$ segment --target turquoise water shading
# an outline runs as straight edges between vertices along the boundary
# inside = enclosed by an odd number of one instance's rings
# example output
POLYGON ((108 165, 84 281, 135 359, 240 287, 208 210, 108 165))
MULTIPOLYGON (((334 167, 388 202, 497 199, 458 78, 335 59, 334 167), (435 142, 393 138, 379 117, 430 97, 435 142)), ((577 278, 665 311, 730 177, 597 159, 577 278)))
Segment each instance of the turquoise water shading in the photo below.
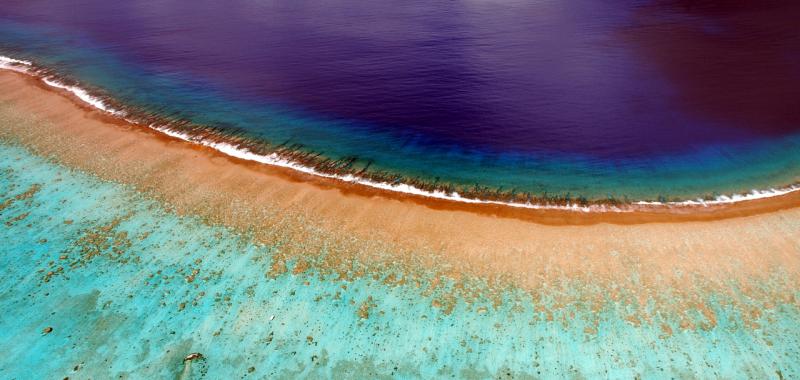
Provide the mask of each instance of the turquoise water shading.
POLYGON ((165 116, 184 119, 271 144, 301 144, 303 151, 316 152, 333 159, 358 158, 354 164, 356 170, 369 165, 370 170, 394 173, 429 183, 450 184, 466 189, 487 188, 489 193, 496 189, 537 196, 566 196, 602 200, 608 198, 632 200, 683 200, 745 193, 796 184, 800 179, 800 135, 756 138, 749 142, 725 143, 688 147, 683 151, 646 157, 603 159, 587 155, 558 152, 500 152, 450 144, 426 136, 391 133, 368 123, 351 120, 330 118, 283 105, 276 99, 249 100, 236 97, 205 78, 156 67, 147 68, 125 59, 125 54, 82 35, 66 35, 57 29, 36 24, 22 24, 9 21, 0 25, 0 54, 33 60, 135 108, 165 116))
MULTIPOLYGON (((624 321, 632 306, 619 304, 593 314, 588 305, 571 304, 549 321, 526 293, 508 288, 497 310, 487 298, 468 304, 458 299, 449 315, 431 304, 437 296, 411 286, 387 286, 382 278, 360 277, 347 281, 315 271, 267 277, 272 255, 282 248, 254 244, 246 235, 187 216, 176 216, 166 207, 120 184, 105 182, 34 156, 22 148, 0 143, 0 264, 3 269, 0 279, 0 378, 107 378, 127 375, 131 378, 243 378, 310 377, 483 378, 487 377, 542 378, 564 377, 651 378, 693 377, 714 378, 792 378, 800 376, 800 337, 798 309, 781 305, 765 311, 757 330, 746 327, 736 312, 711 301, 719 325, 709 330, 682 331, 673 324, 674 334, 665 338, 657 322, 636 327, 624 321), (185 366, 182 358, 195 351, 205 356, 185 366), (584 330, 597 319, 597 334, 587 334, 584 330), (577 315, 565 326, 560 319, 573 312, 577 315)), ((546 307, 550 298, 545 290, 541 301, 546 307)), ((326 254, 309 251, 309 258, 326 254)), ((584 283, 582 291, 597 290, 584 283)))

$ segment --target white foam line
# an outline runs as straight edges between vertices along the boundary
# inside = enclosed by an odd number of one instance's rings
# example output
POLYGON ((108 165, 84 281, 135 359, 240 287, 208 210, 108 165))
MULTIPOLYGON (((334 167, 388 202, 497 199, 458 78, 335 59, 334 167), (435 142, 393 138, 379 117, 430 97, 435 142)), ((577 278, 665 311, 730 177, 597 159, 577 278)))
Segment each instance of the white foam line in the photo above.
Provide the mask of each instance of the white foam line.
MULTIPOLYGON (((462 197, 457 192, 449 193, 441 191, 427 191, 408 184, 392 184, 384 182, 377 182, 351 175, 339 175, 320 172, 310 167, 304 166, 283 158, 274 152, 268 155, 260 155, 224 142, 209 141, 167 128, 150 125, 149 127, 171 136, 182 140, 212 148, 227 155, 246 160, 276 166, 288 168, 309 174, 367 186, 384 190, 404 193, 432 198, 475 204, 494 204, 520 208, 537 209, 552 209, 587 212, 631 212, 635 209, 603 205, 580 206, 576 204, 560 205, 547 205, 527 203, 505 202, 462 197)), ((795 185, 784 189, 754 190, 749 194, 722 195, 713 200, 706 200, 700 199, 675 202, 657 202, 643 201, 633 202, 632 205, 664 207, 665 206, 701 206, 706 207, 714 205, 735 203, 766 198, 788 194, 800 190, 800 185, 795 185)))
POLYGON ((494 204, 520 208, 537 209, 556 209, 587 212, 596 211, 608 211, 621 212, 630 211, 611 206, 601 205, 580 206, 576 204, 564 205, 548 205, 525 203, 505 202, 462 197, 457 192, 447 193, 443 191, 427 191, 408 184, 393 184, 385 182, 376 182, 350 174, 342 175, 324 173, 281 157, 276 153, 265 155, 256 154, 244 148, 240 148, 228 143, 211 141, 196 137, 164 127, 149 124, 149 127, 172 137, 211 148, 233 157, 269 165, 282 167, 325 178, 334 179, 346 182, 358 184, 384 190, 397 192, 432 198, 476 204, 494 204))
MULTIPOLYGON (((49 86, 65 90, 70 92, 81 100, 90 105, 101 110, 116 116, 123 116, 126 114, 122 111, 116 110, 106 104, 100 99, 93 96, 84 89, 77 86, 70 86, 49 78, 40 78, 49 86)), ((27 74, 32 75, 31 69, 33 64, 29 61, 15 59, 0 55, 0 68, 7 69, 27 74)))
POLYGON ((4 56, 0 55, 0 68, 28 74, 29 74, 29 68, 32 64, 30 61, 19 60, 4 56))
POLYGON ((70 92, 83 101, 96 108, 116 116, 125 116, 124 112, 112 108, 107 105, 101 100, 91 95, 85 90, 79 87, 75 86, 66 85, 57 81, 52 80, 48 78, 43 78, 43 81, 50 86, 56 88, 63 89, 70 92))
MULTIPOLYGON (((165 126, 157 126, 152 124, 148 127, 172 137, 211 148, 230 156, 269 165, 287 168, 308 174, 384 190, 431 198, 473 204, 487 204, 529 209, 546 209, 585 212, 636 212, 636 207, 620 207, 608 205, 596 205, 582 206, 577 204, 557 205, 497 201, 463 197, 456 192, 449 193, 437 190, 427 191, 408 184, 396 184, 373 181, 350 174, 342 175, 325 173, 281 157, 276 153, 261 155, 225 142, 215 142, 170 129, 165 126)), ((755 190, 745 194, 721 195, 712 200, 703 199, 665 202, 643 201, 631 202, 632 206, 662 207, 681 206, 697 206, 706 207, 714 205, 729 204, 778 196, 800 191, 800 184, 781 189, 755 190)), ((67 90, 86 103, 112 115, 124 118, 125 112, 111 108, 100 99, 96 98, 80 87, 67 85, 47 78, 41 78, 45 83, 56 88, 67 90)), ((31 62, 7 57, 0 55, 0 69, 7 69, 35 76, 28 68, 32 66, 31 62)), ((139 125, 136 121, 125 118, 128 122, 139 125)))
POLYGON ((0 64, 18 64, 26 66, 31 66, 33 62, 23 60, 19 60, 12 58, 0 55, 0 64))
POLYGON ((711 200, 700 199, 683 201, 661 202, 655 202, 641 201, 633 202, 634 205, 659 206, 669 205, 682 206, 709 206, 725 204, 731 204, 745 201, 749 201, 768 198, 785 195, 795 192, 800 191, 800 185, 793 185, 788 187, 777 189, 773 188, 766 190, 753 190, 749 193, 743 194, 721 195, 711 200))

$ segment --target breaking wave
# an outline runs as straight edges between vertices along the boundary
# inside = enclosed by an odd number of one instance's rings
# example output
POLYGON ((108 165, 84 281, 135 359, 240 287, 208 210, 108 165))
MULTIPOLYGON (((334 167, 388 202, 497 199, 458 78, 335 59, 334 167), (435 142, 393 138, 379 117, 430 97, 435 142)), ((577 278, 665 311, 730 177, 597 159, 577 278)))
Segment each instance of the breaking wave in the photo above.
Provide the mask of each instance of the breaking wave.
POLYGON ((245 146, 227 141, 220 134, 192 133, 181 130, 167 123, 149 122, 149 120, 140 120, 129 112, 113 105, 113 100, 97 95, 75 83, 62 79, 56 74, 29 61, 12 58, 0 55, 0 68, 30 75, 39 79, 48 86, 68 92, 88 105, 116 117, 121 118, 132 124, 144 126, 175 138, 210 148, 232 157, 293 170, 311 175, 360 185, 387 191, 443 200, 473 204, 501 205, 510 207, 541 210, 548 209, 581 212, 632 212, 643 209, 673 207, 705 207, 750 201, 786 195, 800 190, 800 184, 794 184, 783 188, 755 189, 747 193, 724 195, 719 195, 712 199, 691 199, 679 201, 635 201, 628 203, 615 203, 611 204, 600 202, 589 203, 561 202, 556 204, 543 202, 526 202, 504 201, 464 196, 458 192, 433 189, 428 190, 412 184, 378 181, 352 173, 339 174, 317 169, 311 165, 306 165, 283 154, 273 152, 265 154, 257 153, 245 146))

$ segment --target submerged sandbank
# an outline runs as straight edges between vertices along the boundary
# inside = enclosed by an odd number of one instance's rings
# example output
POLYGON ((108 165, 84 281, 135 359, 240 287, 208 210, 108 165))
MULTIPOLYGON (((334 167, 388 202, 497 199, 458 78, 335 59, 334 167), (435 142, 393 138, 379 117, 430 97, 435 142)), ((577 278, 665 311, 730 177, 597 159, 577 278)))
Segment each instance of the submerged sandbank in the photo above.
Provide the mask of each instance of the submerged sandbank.
MULTIPOLYGON (((130 184, 159 196, 182 212, 198 214, 232 226, 255 230, 275 222, 275 212, 300 213, 318 227, 349 239, 370 242, 370 252, 382 251, 381 246, 391 245, 394 252, 434 252, 453 267, 494 276, 507 276, 528 285, 566 278, 629 283, 632 271, 663 284, 676 284, 678 273, 694 273, 714 282, 769 276, 776 268, 787 273, 799 273, 797 224, 800 219, 800 195, 792 193, 779 197, 708 207, 684 207, 622 213, 580 213, 558 210, 529 210, 479 204, 475 205, 393 193, 326 179, 278 167, 261 165, 231 157, 208 148, 184 142, 132 125, 91 108, 24 75, 6 72, 0 74, 3 109, 3 135, 71 166, 97 174, 103 178, 130 184)), ((416 255, 413 260, 426 260, 416 255)))
MULTIPOLYGON (((253 239, 234 248, 219 247, 184 232, 188 226, 162 228, 147 221, 145 230, 157 230, 160 237, 181 234, 179 245, 136 250, 160 267, 160 254, 221 266, 227 260, 242 259, 241 251, 269 249, 268 265, 249 258, 226 277, 227 287, 240 292, 239 286, 269 286, 289 281, 299 289, 317 289, 317 280, 345 293, 364 281, 395 289, 409 300, 408 305, 393 309, 384 302, 363 294, 354 305, 356 326, 371 317, 371 309, 412 310, 414 326, 426 326, 429 320, 449 326, 501 320, 480 331, 498 332, 495 342, 505 351, 509 337, 521 348, 559 352, 564 344, 587 351, 598 342, 619 341, 618 336, 640 336, 652 352, 691 356, 667 370, 677 374, 694 365, 693 359, 728 352, 756 375, 774 368, 792 374, 792 366, 785 363, 795 338, 790 332, 800 308, 800 210, 796 194, 712 207, 667 209, 661 212, 582 213, 560 210, 528 210, 445 201, 381 191, 243 160, 121 121, 25 75, 0 72, 0 144, 24 146, 26 151, 104 180, 116 182, 154 201, 144 209, 185 216, 206 227, 224 225, 253 239), (776 351, 778 356, 764 364, 759 353, 776 351), (245 266, 249 285, 240 282, 245 266)), ((89 219, 86 232, 93 240, 117 248, 95 230, 118 237, 114 221, 94 227, 89 219)), ((59 270, 54 259, 43 277, 70 277, 74 269, 59 270)), ((74 191, 58 177, 46 186, 60 195, 74 191)), ((646 363, 662 363, 658 356, 642 360, 638 372, 653 373, 646 363)), ((590 363, 609 363, 611 359, 602 349, 590 363)), ((139 286, 145 272, 135 267, 131 269, 139 286)), ((151 323, 160 323, 169 312, 146 318, 151 323)), ((26 190, 20 187, 6 196, 16 199, 26 190)), ((125 206, 118 205, 108 212, 125 215, 125 206)), ((194 272, 180 272, 197 287, 194 272)), ((548 364, 559 363, 559 354, 543 361, 548 364)), ((62 227, 42 227, 63 235, 62 227)), ((308 303, 318 307, 325 294, 308 303)), ((339 292, 326 292, 338 303, 339 292)), ((433 356, 452 349, 438 347, 433 356)), ((373 323, 386 323, 378 314, 373 323)), ((63 215, 54 215, 58 226, 63 215)), ((121 202, 103 198, 104 203, 121 202)))
MULTIPOLYGON (((770 293, 758 293, 750 300, 697 290, 672 296, 692 302, 680 314, 656 307, 624 289, 602 288, 608 295, 592 298, 597 284, 581 282, 526 291, 487 288, 487 281, 431 275, 431 270, 410 272, 397 265, 374 269, 357 261, 331 268, 309 260, 333 261, 331 236, 320 229, 288 238, 302 245, 303 255, 287 263, 288 270, 274 271, 287 244, 258 244, 249 235, 187 215, 179 216, 129 186, 109 182, 49 160, 0 138, 0 242, 0 264, 4 269, 0 304, 6 314, 0 321, 0 374, 8 378, 46 377, 115 378, 225 378, 237 373, 250 378, 362 378, 366 377, 547 378, 573 377, 650 378, 701 377, 710 373, 727 378, 766 378, 777 374, 789 378, 797 376, 798 309, 770 293), (320 250, 307 243, 319 238, 330 243, 320 250)), ((778 289, 781 278, 776 276, 766 289, 778 289)), ((296 230, 274 227, 280 236, 296 230)), ((686 278, 699 287, 697 278, 686 278)))

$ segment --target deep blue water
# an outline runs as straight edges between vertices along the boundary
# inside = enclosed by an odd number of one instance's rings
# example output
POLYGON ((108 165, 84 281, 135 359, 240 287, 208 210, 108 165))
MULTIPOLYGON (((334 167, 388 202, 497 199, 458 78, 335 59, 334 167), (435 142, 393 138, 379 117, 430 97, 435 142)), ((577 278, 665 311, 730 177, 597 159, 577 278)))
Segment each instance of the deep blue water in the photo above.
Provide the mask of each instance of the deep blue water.
POLYGON ((544 193, 582 195, 597 199, 610 195, 635 199, 687 198, 789 185, 800 180, 800 29, 796 22, 800 9, 796 2, 772 1, 749 5, 738 1, 551 1, 529 2, 442 1, 382 2, 356 1, 307 2, 241 1, 226 2, 150 1, 8 1, 0 5, 0 54, 33 60, 137 107, 233 132, 242 131, 275 144, 295 143, 331 158, 358 157, 358 165, 433 181, 544 193))
MULTIPOLYGON (((683 1, 382 1, 274 2, 257 0, 197 1, 4 0, 0 5, 0 54, 32 60, 137 108, 279 143, 290 142, 332 158, 358 156, 360 165, 427 179, 524 191, 654 199, 661 195, 684 198, 785 185, 800 181, 800 42, 800 13, 795 2, 683 1)), ((529 292, 511 287, 495 294, 482 279, 472 279, 476 298, 460 299, 451 278, 442 277, 440 287, 412 286, 412 278, 427 283, 437 274, 390 267, 358 275, 369 263, 355 262, 346 279, 313 265, 306 270, 268 275, 283 246, 257 243, 253 237, 190 215, 181 215, 137 190, 59 165, 5 140, 0 149, 0 378, 468 378, 798 378, 800 337, 795 289, 784 289, 785 298, 761 299, 736 292, 737 282, 719 285, 731 293, 691 293, 716 316, 716 326, 683 329, 683 316, 699 327, 709 322, 698 309, 660 311, 656 305, 614 300, 600 285, 575 281, 529 292), (599 311, 583 300, 588 293, 607 301, 599 311), (632 315, 650 315, 653 321, 637 325, 625 320, 632 315), (201 351, 206 357, 186 365, 184 356, 201 351), (733 304, 763 311, 755 318, 733 304), (411 279, 406 285, 388 280, 394 276, 411 279), (433 303, 450 300, 450 311, 433 303)), ((784 235, 786 247, 792 246, 797 220, 753 227, 784 235)), ((752 286, 778 291, 786 279, 777 267, 772 276, 752 286)), ((307 249, 302 259, 320 260, 331 253, 307 249)), ((687 275, 687 286, 703 282, 687 275)), ((301 235, 286 230, 285 241, 301 235)), ((436 252, 412 252, 424 258, 436 252)))

